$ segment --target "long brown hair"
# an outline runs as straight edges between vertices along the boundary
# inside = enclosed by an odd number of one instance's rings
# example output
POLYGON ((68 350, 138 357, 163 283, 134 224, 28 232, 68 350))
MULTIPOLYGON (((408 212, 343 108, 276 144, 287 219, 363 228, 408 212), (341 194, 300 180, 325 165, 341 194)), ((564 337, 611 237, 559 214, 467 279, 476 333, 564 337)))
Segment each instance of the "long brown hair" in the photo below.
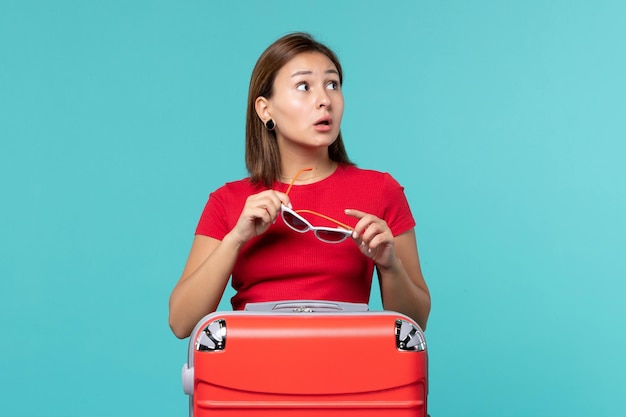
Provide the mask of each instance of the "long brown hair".
MULTIPOLYGON (((281 37, 268 47, 260 56, 253 70, 250 82, 248 100, 246 123, 246 142, 245 159, 250 178, 253 182, 262 183, 268 187, 280 177, 280 155, 274 131, 269 131, 257 115, 255 108, 255 100, 260 96, 270 99, 273 93, 273 86, 276 75, 281 68, 298 54, 306 52, 318 52, 323 54, 331 60, 337 69, 340 83, 343 84, 343 76, 341 64, 335 53, 325 45, 315 40, 311 35, 301 32, 296 32, 281 37)), ((329 156, 331 160, 345 164, 354 165, 349 159, 343 143, 341 132, 340 131, 337 138, 329 148, 329 156)))

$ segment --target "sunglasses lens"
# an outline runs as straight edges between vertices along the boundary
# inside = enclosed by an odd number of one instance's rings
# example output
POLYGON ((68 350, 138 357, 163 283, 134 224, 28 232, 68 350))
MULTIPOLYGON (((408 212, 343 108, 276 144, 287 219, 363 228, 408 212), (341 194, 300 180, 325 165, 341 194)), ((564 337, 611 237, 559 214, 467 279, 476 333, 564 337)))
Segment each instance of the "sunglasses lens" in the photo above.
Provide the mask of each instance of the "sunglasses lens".
POLYGON ((285 222, 292 228, 297 231, 304 232, 308 230, 309 226, 299 218, 293 214, 287 211, 283 211, 282 216, 285 222))
POLYGON ((341 232, 329 230, 316 230, 315 232, 317 237, 321 240, 325 242, 332 243, 339 243, 347 238, 347 234, 341 232))

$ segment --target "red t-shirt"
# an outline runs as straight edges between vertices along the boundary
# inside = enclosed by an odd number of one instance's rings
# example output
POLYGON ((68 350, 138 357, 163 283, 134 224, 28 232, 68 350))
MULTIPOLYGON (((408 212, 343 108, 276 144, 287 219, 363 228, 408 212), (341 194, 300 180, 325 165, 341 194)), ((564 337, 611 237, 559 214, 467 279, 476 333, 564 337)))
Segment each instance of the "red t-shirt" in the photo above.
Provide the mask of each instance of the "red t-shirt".
MULTIPOLYGON (((244 309, 246 303, 303 299, 368 303, 374 267, 373 261, 361 254, 353 240, 349 238, 338 244, 331 244, 319 241, 312 232, 298 233, 287 227, 280 216, 264 235, 252 239, 242 248, 232 273, 232 286, 237 291, 231 302, 234 310, 244 309)), ((344 209, 355 209, 373 214, 386 221, 395 237, 415 227, 415 223, 401 185, 389 174, 341 164, 332 175, 318 182, 305 185, 294 185, 290 191, 289 196, 294 210, 305 209, 321 213, 351 226, 357 225, 357 219, 344 214, 344 209)), ((208 236, 220 240, 234 227, 244 206, 246 198, 268 188, 260 184, 253 184, 247 179, 228 183, 211 193, 196 230, 196 234, 208 236)), ((317 216, 306 214, 302 214, 313 226, 337 226, 317 216)), ((274 182, 272 189, 285 192, 289 184, 274 182)))

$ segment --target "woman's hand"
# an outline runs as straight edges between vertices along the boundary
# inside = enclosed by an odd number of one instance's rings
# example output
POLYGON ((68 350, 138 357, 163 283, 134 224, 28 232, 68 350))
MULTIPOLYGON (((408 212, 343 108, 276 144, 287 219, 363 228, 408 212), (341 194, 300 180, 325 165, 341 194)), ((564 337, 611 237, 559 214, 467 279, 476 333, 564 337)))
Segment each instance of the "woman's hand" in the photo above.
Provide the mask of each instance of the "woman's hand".
POLYGON ((385 221, 373 215, 358 210, 348 209, 344 211, 348 215, 359 219, 352 236, 362 253, 373 260, 376 264, 378 268, 390 268, 396 263, 395 244, 394 237, 390 229, 385 221))
POLYGON ((267 190, 247 197, 244 207, 236 224, 230 233, 242 245, 252 238, 263 234, 275 221, 281 210, 281 204, 291 207, 289 197, 284 193, 273 190, 267 190))

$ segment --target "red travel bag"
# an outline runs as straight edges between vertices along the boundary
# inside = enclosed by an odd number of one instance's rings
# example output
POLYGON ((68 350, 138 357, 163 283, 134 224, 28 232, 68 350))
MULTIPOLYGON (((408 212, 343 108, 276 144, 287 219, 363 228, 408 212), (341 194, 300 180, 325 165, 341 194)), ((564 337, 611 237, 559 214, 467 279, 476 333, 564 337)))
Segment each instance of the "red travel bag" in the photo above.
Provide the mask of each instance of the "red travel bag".
POLYGON ((291 301, 287 302, 251 304, 244 311, 216 312, 208 315, 199 322, 190 336, 188 362, 183 368, 184 392, 190 396, 190 416, 267 416, 276 417, 319 416, 355 417, 382 416, 427 416, 427 401, 428 385, 426 344, 423 332, 413 320, 399 313, 367 311, 367 305, 361 304, 308 301, 291 301))

